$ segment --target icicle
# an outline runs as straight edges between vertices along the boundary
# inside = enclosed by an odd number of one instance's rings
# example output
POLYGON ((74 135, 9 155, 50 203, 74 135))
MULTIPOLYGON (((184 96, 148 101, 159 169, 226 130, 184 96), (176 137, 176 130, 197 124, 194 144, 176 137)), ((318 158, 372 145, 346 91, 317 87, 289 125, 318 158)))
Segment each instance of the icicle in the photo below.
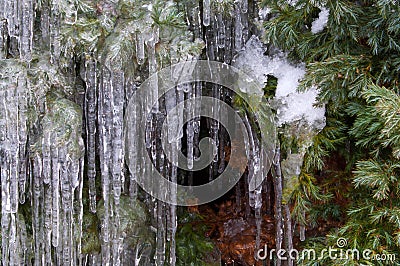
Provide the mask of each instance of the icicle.
MULTIPOLYGON (((177 149, 179 150, 180 148, 181 140, 183 136, 183 124, 184 112, 184 108, 179 108, 178 110, 177 117, 178 121, 177 126, 177 130, 175 133, 176 137, 177 145, 178 143, 177 149), (176 132, 179 133, 176 135, 176 132)), ((181 90, 177 90, 177 96, 176 94, 177 99, 176 100, 177 104, 178 104, 184 101, 184 94, 183 89, 181 90)), ((177 165, 177 161, 176 161, 174 165, 177 165)), ((178 156, 174 159, 177 160, 178 156)), ((178 89, 181 86, 177 86, 178 89)))
POLYGON ((235 11, 235 33, 235 51, 237 52, 241 50, 242 49, 243 27, 242 22, 241 13, 237 8, 235 11))
POLYGON ((18 210, 19 196, 18 186, 19 176, 19 168, 20 164, 19 159, 20 138, 19 125, 19 119, 18 90, 15 83, 13 82, 5 87, 0 87, 0 128, 2 132, 0 134, 0 151, 1 155, 0 164, 1 194, 2 203, 1 208, 2 248, 2 261, 4 265, 12 265, 19 264, 19 246, 17 242, 17 233, 16 214, 18 210))
MULTIPOLYGON (((131 156, 132 158, 130 164, 133 166, 128 170, 130 170, 129 175, 129 194, 131 199, 134 200, 137 198, 137 173, 140 172, 140 164, 139 159, 137 155, 137 151, 140 150, 138 138, 134 138, 131 142, 127 144, 129 148, 130 147, 137 147, 136 151, 131 152, 131 156)), ((136 136, 139 129, 139 123, 134 123, 131 121, 136 121, 138 118, 137 111, 136 109, 140 109, 138 105, 135 105, 135 109, 134 111, 131 115, 133 116, 128 125, 126 125, 126 128, 132 131, 133 131, 131 135, 136 136)), ((133 86, 135 90, 136 89, 136 85, 131 85, 133 86)))
POLYGON ((9 261, 8 257, 9 249, 8 243, 9 227, 9 214, 10 210, 9 203, 9 181, 8 183, 9 175, 8 171, 9 157, 9 148, 7 132, 6 99, 7 96, 5 88, 1 88, 0 91, 0 137, 0 152, 2 153, 0 158, 1 196, 1 222, 2 244, 2 263, 8 265, 9 261))
MULTIPOLYGON (((221 128, 220 133, 219 150, 219 159, 220 157, 218 168, 218 172, 219 174, 223 172, 225 169, 225 139, 224 135, 225 131, 224 128, 221 128)), ((221 111, 221 115, 223 114, 221 111)))
POLYGON ((242 16, 241 23, 243 28, 242 29, 242 43, 246 43, 249 37, 249 24, 248 15, 249 14, 245 13, 240 15, 242 16))
MULTIPOLYGON (((7 24, 6 20, 3 19, 2 14, 0 14, 0 60, 6 58, 7 50, 6 42, 7 40, 7 24)), ((0 7, 2 7, 2 3, 0 3, 0 7)))
POLYGON ((203 24, 204 26, 208 26, 210 25, 211 15, 211 0, 203 0, 203 24))
MULTIPOLYGON (((155 46, 158 41, 159 36, 158 35, 158 28, 154 29, 151 35, 150 39, 146 40, 147 51, 148 55, 149 69, 149 75, 155 75, 154 82, 152 82, 151 87, 152 88, 151 93, 151 98, 154 99, 158 99, 158 83, 157 68, 158 68, 156 55, 155 50, 155 46)), ((152 110, 153 113, 158 113, 159 111, 158 101, 155 101, 152 110)))
MULTIPOLYGON (((218 120, 211 120, 210 123, 210 131, 209 129, 210 136, 213 140, 217 148, 219 145, 219 124, 218 120)), ((211 181, 213 179, 214 175, 218 170, 218 160, 219 158, 218 153, 212 158, 211 158, 213 163, 210 164, 209 180, 211 181)), ((218 85, 213 85, 212 88, 212 96, 217 99, 220 99, 220 86, 218 85)), ((212 108, 212 112, 214 116, 215 117, 219 117, 220 111, 220 105, 216 103, 212 108)))
POLYGON ((59 151, 60 167, 60 178, 61 198, 62 214, 61 223, 63 228, 62 233, 62 243, 63 247, 62 254, 62 263, 65 265, 70 265, 72 256, 71 257, 71 253, 73 246, 73 242, 71 241, 72 227, 72 199, 73 197, 70 185, 69 167, 71 163, 68 157, 67 147, 60 147, 59 151))
POLYGON ((202 30, 201 23, 202 25, 202 20, 200 16, 200 8, 198 4, 194 6, 192 10, 190 10, 191 21, 193 28, 194 37, 197 38, 201 38, 202 34, 201 35, 202 30))
POLYGON ((18 180, 19 186, 19 201, 21 204, 25 203, 25 195, 26 179, 27 175, 26 171, 27 165, 26 151, 27 135, 27 119, 26 114, 28 110, 27 103, 27 89, 28 85, 26 81, 25 76, 24 76, 18 80, 17 96, 18 100, 18 123, 19 145, 19 153, 18 157, 19 159, 18 164, 19 176, 18 180))
MULTIPOLYGON (((290 251, 293 250, 293 243, 292 226, 292 222, 290 210, 288 204, 286 204, 284 205, 285 215, 285 230, 286 250, 290 251)), ((293 260, 289 255, 288 262, 288 266, 293 266, 293 260)))
MULTIPOLYGON (((200 101, 195 101, 194 106, 194 115, 195 119, 194 128, 195 138, 199 136, 200 130, 200 124, 201 118, 200 120, 201 106, 200 101)), ((196 82, 195 87, 195 97, 197 97, 198 98, 202 96, 202 83, 200 82, 196 82)), ((200 154, 195 154, 196 157, 200 156, 198 155, 200 154)), ((196 142, 194 143, 198 145, 198 142, 196 142)))
POLYGON ((149 149, 152 147, 153 124, 153 120, 151 115, 147 115, 149 116, 146 119, 146 138, 146 148, 149 149))
MULTIPOLYGON (((280 250, 282 247, 282 192, 282 180, 280 164, 280 149, 278 145, 275 156, 273 164, 274 166, 274 182, 275 204, 275 209, 274 209, 276 228, 276 250, 280 250)), ((281 266, 281 260, 277 260, 277 266, 281 266)))
POLYGON ((33 228, 34 250, 34 265, 41 265, 42 248, 41 245, 44 241, 42 237, 42 231, 40 215, 40 199, 42 196, 42 188, 41 171, 42 173, 41 167, 42 163, 39 155, 36 155, 31 166, 33 179, 33 197, 32 201, 33 209, 33 228))
POLYGON ((96 212, 96 186, 95 182, 96 174, 96 169, 95 160, 96 154, 95 145, 96 123, 96 105, 97 107, 96 98, 97 83, 96 68, 96 62, 90 58, 86 63, 85 71, 86 93, 86 118, 87 140, 88 175, 89 187, 89 201, 90 211, 94 213, 96 212))
POLYGON ((18 29, 17 25, 18 21, 18 16, 17 18, 18 10, 18 6, 17 8, 18 1, 5 1, 4 16, 4 17, 7 21, 8 29, 8 33, 10 36, 11 37, 17 37, 18 35, 17 29, 18 29))
POLYGON ((265 182, 264 177, 266 176, 269 169, 263 169, 265 157, 264 153, 258 150, 259 144, 256 136, 256 149, 257 147, 256 154, 257 158, 254 162, 255 174, 254 172, 253 182, 256 183, 254 191, 254 204, 256 223, 256 250, 258 251, 260 247, 261 235, 262 215, 261 217, 262 199, 262 189, 265 182))
POLYGON ((50 42, 51 60, 52 64, 58 64, 59 58, 61 53, 60 36, 60 16, 58 8, 58 3, 54 3, 51 5, 50 32, 50 42))
POLYGON ((193 168, 194 158, 194 145, 193 140, 194 142, 194 136, 193 121, 189 121, 187 125, 187 161, 188 169, 192 169, 193 168))
POLYGON ((112 73, 112 88, 111 95, 113 100, 111 104, 113 112, 113 125, 111 133, 112 157, 112 170, 111 168, 112 178, 113 202, 112 208, 113 212, 112 231, 112 255, 113 265, 120 265, 120 241, 119 223, 120 225, 119 216, 119 206, 122 187, 122 177, 124 161, 123 158, 124 154, 123 153, 123 116, 124 86, 124 75, 122 71, 118 70, 114 70, 112 73))
MULTIPOLYGON (((201 106, 199 101, 195 101, 192 107, 193 109, 193 113, 192 117, 193 117, 192 123, 193 141, 192 139, 193 151, 193 159, 201 157, 200 156, 199 146, 200 132, 200 116, 201 106)), ((202 83, 197 81, 194 85, 193 90, 193 96, 191 97, 201 97, 202 95, 202 83)), ((189 175, 188 180, 188 184, 189 186, 193 185, 193 172, 190 172, 189 175)), ((189 160, 193 160, 192 159, 188 157, 189 160)))
POLYGON ((21 11, 21 26, 20 24, 21 29, 20 46, 20 55, 22 60, 29 61, 32 59, 32 54, 31 56, 32 51, 33 29, 33 18, 34 14, 33 5, 33 1, 31 0, 24 0, 19 4, 22 5, 21 11))
POLYGON ((168 143, 172 143, 176 142, 182 138, 183 134, 183 108, 177 108, 173 109, 176 105, 178 103, 182 101, 184 96, 183 92, 183 88, 180 84, 176 88, 176 94, 170 94, 169 97, 166 97, 165 100, 166 109, 169 115, 167 118, 168 120, 168 143))
POLYGON ((59 198, 60 200, 60 190, 59 192, 60 182, 59 170, 60 168, 59 161, 58 150, 54 142, 51 148, 51 164, 52 172, 51 176, 52 188, 52 239, 51 239, 53 247, 58 247, 59 242, 59 238, 60 228, 59 230, 60 219, 59 215, 60 205, 59 198))
POLYGON ((141 65, 144 63, 145 55, 144 41, 144 37, 142 33, 138 32, 136 34, 136 56, 137 62, 140 66, 141 65))
POLYGON ((18 205, 18 162, 19 161, 18 154, 19 143, 18 112, 18 100, 16 97, 16 89, 12 84, 8 90, 7 89, 7 94, 5 106, 7 119, 7 132, 9 159, 9 197, 10 195, 9 203, 10 201, 9 211, 16 214, 18 205))
POLYGON ((52 187, 50 186, 45 186, 45 188, 44 195, 45 195, 43 208, 44 206, 44 243, 43 243, 45 247, 45 265, 50 265, 52 264, 52 260, 51 255, 52 255, 51 246, 52 240, 51 242, 52 235, 51 237, 52 231, 52 196, 53 198, 52 191, 52 187))
MULTIPOLYGON (((6 129, 7 125, 6 108, 5 102, 6 94, 2 87, 0 91, 0 137, 0 152, 3 154, 0 158, 0 162, 1 192, 1 229, 2 235, 8 235, 8 215, 9 209, 7 205, 8 197, 8 183, 7 185, 8 173, 7 169, 8 161, 8 153, 6 144, 7 140, 7 133, 6 129)), ((2 240, 2 261, 6 266, 8 263, 8 248, 7 237, 2 240)))
POLYGON ((48 2, 43 2, 42 4, 40 22, 41 36, 44 47, 49 47, 50 43, 50 31, 49 33, 50 27, 50 8, 47 3, 48 2))
MULTIPOLYGON (((170 208, 170 223, 169 227, 170 241, 170 264, 171 266, 175 266, 176 262, 176 243, 175 238, 177 227, 177 222, 176 205, 171 203, 170 208)), ((171 189, 170 187, 171 202, 176 202, 177 198, 177 186, 176 188, 177 180, 177 168, 175 165, 177 164, 178 158, 177 152, 179 148, 178 142, 176 142, 177 147, 171 149, 171 155, 173 162, 172 161, 170 181, 172 182, 171 189)))
MULTIPOLYGON (((194 138, 194 133, 195 135, 194 128, 194 122, 195 121, 191 120, 187 123, 186 133, 187 137, 187 161, 188 169, 192 169, 193 168, 194 152, 194 142, 193 144, 194 138)), ((187 101, 186 111, 189 115, 189 116, 193 117, 195 112, 195 106, 189 101, 187 101)), ((187 91, 187 99, 189 99, 193 98, 193 87, 190 85, 186 85, 187 91)))
POLYGON ((8 225, 9 225, 9 214, 8 214, 2 209, 2 215, 1 219, 2 227, 2 263, 4 263, 4 265, 9 265, 9 250, 10 248, 9 243, 8 239, 9 240, 10 229, 8 225))
MULTIPOLYGON (((224 63, 229 64, 231 64, 233 53, 232 48, 234 44, 234 40, 233 36, 232 27, 233 20, 231 19, 227 19, 225 22, 225 35, 226 33, 225 42, 225 48, 224 59, 224 63)), ((227 97, 231 97, 230 93, 231 92, 227 91, 227 97)))
POLYGON ((79 168, 79 189, 77 200, 78 204, 77 223, 78 228, 77 229, 78 233, 77 234, 77 251, 76 249, 77 254, 73 257, 76 259, 80 259, 78 264, 75 260, 74 265, 84 265, 82 262, 82 256, 81 258, 82 252, 82 238, 83 234, 82 230, 83 222, 83 199, 82 195, 83 191, 84 166, 84 162, 83 158, 80 159, 79 168))
POLYGON ((42 171, 43 179, 45 184, 49 184, 51 179, 51 158, 50 147, 52 139, 51 137, 51 133, 47 131, 48 132, 44 132, 44 134, 42 142, 42 162, 43 166, 42 167, 42 171))
POLYGON ((217 15, 217 23, 218 27, 217 32, 217 44, 218 48, 224 48, 225 46, 226 37, 225 30, 225 25, 224 23, 222 14, 221 13, 217 15))
POLYGON ((10 229, 9 233, 7 237, 9 238, 9 248, 10 252, 9 256, 9 265, 20 265, 20 253, 18 244, 17 239, 17 232, 16 217, 16 213, 11 213, 10 216, 10 229))
POLYGON ((245 125, 248 133, 249 139, 249 160, 250 162, 248 168, 248 180, 249 190, 249 204, 251 207, 256 209, 261 208, 262 201, 261 200, 262 178, 263 173, 260 173, 260 160, 262 160, 258 147, 259 145, 256 133, 252 127, 248 119, 247 115, 245 115, 244 120, 245 125))
POLYGON ((109 166, 112 166, 111 157, 111 149, 110 145, 111 141, 111 133, 112 119, 110 87, 110 80, 111 78, 108 70, 104 67, 102 71, 102 83, 99 89, 99 98, 98 102, 99 108, 98 112, 99 122, 99 133, 101 137, 100 140, 100 155, 101 177, 102 188, 104 204, 104 214, 101 231, 102 239, 102 265, 110 265, 110 196, 109 198, 110 190, 110 171, 109 166))
POLYGON ((157 201, 157 227, 156 244, 155 261, 157 266, 160 266, 164 265, 165 259, 165 224, 164 203, 160 201, 157 201))

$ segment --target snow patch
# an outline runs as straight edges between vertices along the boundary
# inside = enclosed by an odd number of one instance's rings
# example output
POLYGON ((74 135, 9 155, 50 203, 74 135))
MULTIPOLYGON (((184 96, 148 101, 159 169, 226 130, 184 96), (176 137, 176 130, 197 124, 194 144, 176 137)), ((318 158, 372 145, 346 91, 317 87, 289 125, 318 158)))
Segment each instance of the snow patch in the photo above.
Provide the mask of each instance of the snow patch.
MULTIPOLYGON (((233 66, 239 69, 257 80, 260 84, 260 88, 264 87, 268 79, 267 75, 271 75, 277 78, 278 80, 275 96, 272 101, 276 107, 277 113, 277 125, 289 124, 303 120, 313 129, 319 131, 325 126, 325 107, 314 107, 318 93, 317 88, 310 88, 304 92, 298 92, 297 89, 299 82, 305 75, 305 64, 299 64, 295 65, 289 62, 285 54, 280 52, 272 56, 265 55, 266 49, 258 37, 252 36, 246 44, 243 51, 242 49, 234 60, 233 66)), ((256 93, 262 95, 263 90, 256 93)))
POLYGON ((328 21, 329 15, 329 9, 322 7, 318 18, 312 22, 311 32, 315 34, 321 32, 326 26, 328 21))
POLYGON ((258 15, 261 20, 265 20, 267 17, 269 13, 270 15, 271 9, 272 8, 267 7, 263 7, 265 8, 260 9, 258 15))

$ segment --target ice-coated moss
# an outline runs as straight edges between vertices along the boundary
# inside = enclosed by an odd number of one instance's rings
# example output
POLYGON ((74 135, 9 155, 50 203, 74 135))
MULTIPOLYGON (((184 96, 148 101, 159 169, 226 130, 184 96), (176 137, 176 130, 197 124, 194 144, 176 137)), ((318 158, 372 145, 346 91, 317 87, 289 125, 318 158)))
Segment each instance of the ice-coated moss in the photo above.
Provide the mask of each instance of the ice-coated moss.
POLYGON ((67 99, 61 97, 54 92, 50 92, 47 96, 47 110, 42 122, 43 130, 51 132, 54 137, 52 141, 58 146, 68 146, 68 153, 73 155, 77 158, 81 157, 84 151, 81 135, 82 123, 82 113, 80 107, 75 103, 67 99))

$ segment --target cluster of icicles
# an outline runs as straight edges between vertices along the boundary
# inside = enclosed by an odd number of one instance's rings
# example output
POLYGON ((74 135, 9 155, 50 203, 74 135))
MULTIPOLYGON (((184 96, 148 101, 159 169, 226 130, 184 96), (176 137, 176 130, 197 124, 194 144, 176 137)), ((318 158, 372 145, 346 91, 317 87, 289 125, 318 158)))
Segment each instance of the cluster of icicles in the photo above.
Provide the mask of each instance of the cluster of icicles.
MULTIPOLYGON (((85 144, 86 158, 70 153, 68 145, 57 145, 55 133, 45 131, 41 136, 41 152, 30 153, 27 123, 27 111, 30 94, 27 79, 17 74, 15 80, 0 84, 0 148, 2 265, 140 265, 140 255, 133 262, 124 257, 123 243, 124 237, 119 227, 120 222, 119 209, 121 193, 127 194, 134 200, 137 196, 136 173, 130 173, 125 166, 125 148, 123 124, 124 112, 127 101, 136 88, 136 82, 127 78, 122 70, 106 64, 100 64, 95 58, 87 57, 84 70, 85 92, 84 115, 86 134, 85 144), (97 254, 81 254, 81 243, 83 216, 82 190, 84 177, 88 179, 90 212, 96 213, 98 196, 103 199, 104 214, 100 230, 101 252, 97 254), (32 217, 33 240, 28 240, 27 227, 18 210, 20 204, 26 204, 26 195, 29 195, 32 217), (101 196, 96 189, 96 176, 101 173, 101 196), (33 258, 28 257, 28 250, 32 250, 33 258)), ((198 7, 187 14, 195 37, 203 39, 206 45, 206 58, 231 64, 233 57, 249 38, 249 21, 255 14, 250 14, 247 0, 235 3, 234 14, 227 18, 222 13, 214 14, 211 0, 203 0, 201 13, 198 7)), ((34 35, 35 5, 34 0, 0 0, 0 59, 6 61, 11 57, 29 63, 32 57, 34 35)), ((177 169, 165 158, 157 137, 160 132, 160 118, 165 117, 165 111, 183 100, 202 95, 203 83, 198 83, 179 86, 162 104, 154 107, 147 121, 146 147, 160 171, 174 183, 177 179, 177 169)), ((156 234, 156 242, 154 260, 155 265, 176 265, 175 237, 177 226, 176 206, 164 203, 148 196, 146 203, 152 212, 152 219, 156 234)), ((51 54, 51 63, 57 66, 60 55, 60 15, 56 4, 47 5, 42 2, 40 22, 41 39, 48 42, 51 54)), ((156 33, 147 39, 141 34, 137 34, 136 47, 137 64, 144 64, 146 56, 150 75, 158 70, 155 47, 158 37, 156 33)), ((220 149, 209 168, 210 180, 224 169, 226 140, 224 129, 214 120, 208 126, 210 136, 220 149)), ((200 118, 189 121, 186 131, 188 166, 192 164, 199 151, 200 118)), ((279 163, 275 163, 275 214, 278 228, 284 228, 282 216, 288 217, 287 230, 290 234, 290 213, 287 205, 282 215, 280 196, 282 192, 279 163)), ((262 191, 261 186, 253 192, 246 192, 257 219, 257 234, 256 245, 260 246, 262 191)), ((258 141, 252 141, 249 171, 260 171, 260 155, 257 149, 258 141)), ((223 101, 231 99, 231 92, 218 85, 212 85, 212 96, 223 101)), ((282 230, 277 230, 277 249, 282 247, 282 230)), ((245 121, 252 140, 257 139, 254 129, 245 121)), ((198 111, 196 106, 189 106, 188 111, 194 114, 198 111)), ((193 175, 189 173, 187 183, 192 184, 193 175)), ((240 189, 237 189, 237 200, 241 201, 240 189)), ((219 107, 214 107, 213 112, 220 112, 219 107)), ((75 136, 77 142, 81 142, 80 136, 75 136)), ((173 194, 177 191, 168 191, 173 194)))

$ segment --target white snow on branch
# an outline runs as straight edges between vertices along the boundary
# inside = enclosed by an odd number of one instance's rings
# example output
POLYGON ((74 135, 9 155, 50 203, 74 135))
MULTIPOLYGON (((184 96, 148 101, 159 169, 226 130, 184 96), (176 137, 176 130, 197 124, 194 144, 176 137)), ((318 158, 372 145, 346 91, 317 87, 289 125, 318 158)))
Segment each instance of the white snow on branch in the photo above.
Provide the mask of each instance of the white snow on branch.
POLYGON ((329 15, 329 9, 322 7, 318 18, 312 22, 311 32, 315 34, 321 32, 326 26, 328 21, 329 15))
MULTIPOLYGON (((275 96, 272 100, 275 104, 277 112, 277 125, 289 124, 301 121, 307 123, 310 128, 319 131, 325 126, 325 107, 314 107, 318 93, 317 88, 310 88, 304 92, 298 92, 297 89, 299 82, 303 77, 305 73, 305 64, 300 64, 294 65, 288 61, 286 54, 279 52, 272 56, 265 55, 265 48, 260 40, 256 36, 252 36, 246 44, 244 49, 235 58, 233 66, 248 74, 257 80, 263 89, 268 79, 267 75, 271 75, 277 78, 277 86, 275 96)), ((261 91, 256 94, 262 94, 265 92, 261 91)))
POLYGON ((271 8, 267 7, 263 7, 265 8, 260 9, 258 15, 261 20, 265 20, 270 13, 271 12, 271 8))

